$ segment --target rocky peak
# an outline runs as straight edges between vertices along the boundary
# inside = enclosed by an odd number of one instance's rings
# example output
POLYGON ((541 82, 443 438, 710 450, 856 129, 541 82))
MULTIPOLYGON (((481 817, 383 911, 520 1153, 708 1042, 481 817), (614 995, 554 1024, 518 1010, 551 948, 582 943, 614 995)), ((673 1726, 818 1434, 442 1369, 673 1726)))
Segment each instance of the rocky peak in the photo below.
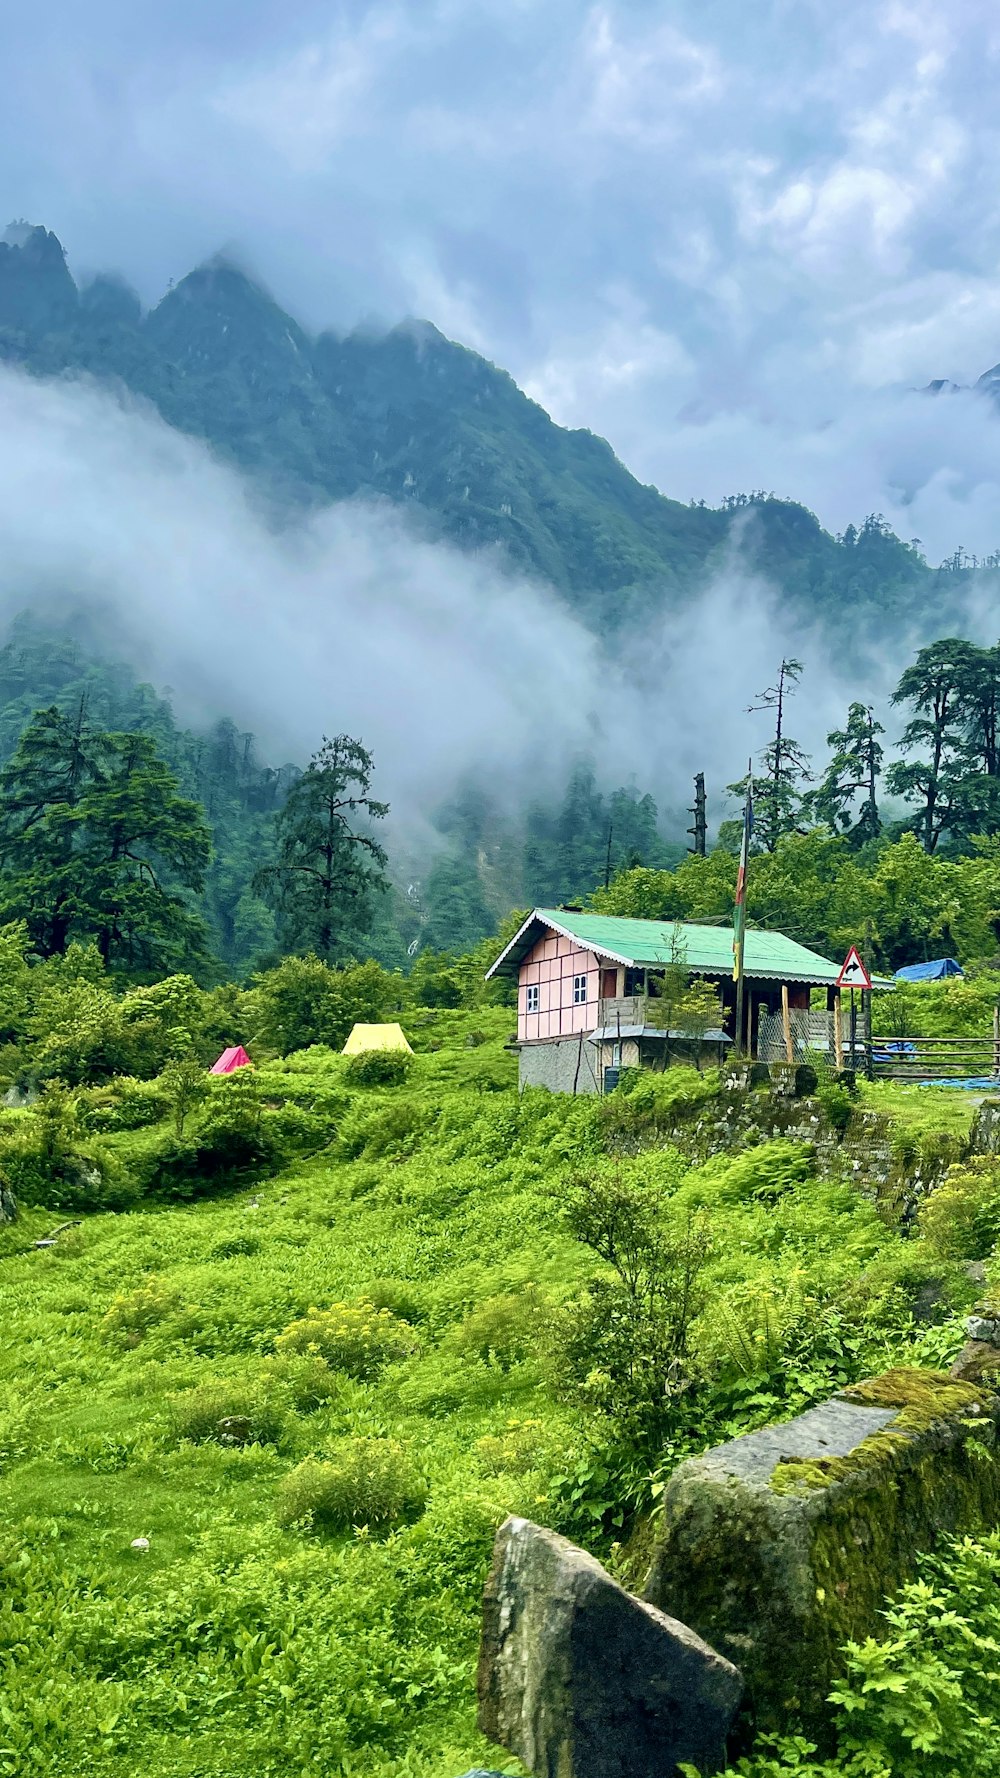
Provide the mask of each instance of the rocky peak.
POLYGON ((67 266, 62 246, 55 234, 19 219, 7 228, 0 243, 0 325, 34 337, 64 326, 72 319, 78 305, 78 291, 67 266))

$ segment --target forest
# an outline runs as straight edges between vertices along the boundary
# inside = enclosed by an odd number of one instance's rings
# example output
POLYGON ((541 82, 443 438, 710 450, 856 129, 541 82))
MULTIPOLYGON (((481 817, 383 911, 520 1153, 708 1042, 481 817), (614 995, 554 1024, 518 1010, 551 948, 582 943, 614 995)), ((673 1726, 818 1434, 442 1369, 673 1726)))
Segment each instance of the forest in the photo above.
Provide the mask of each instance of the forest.
MULTIPOLYGON (((730 919, 741 822, 730 817, 712 832, 665 833, 651 788, 602 785, 592 760, 573 763, 561 795, 511 808, 493 787, 472 778, 433 811, 434 847, 414 876, 412 848, 394 858, 392 812, 378 794, 378 765, 357 737, 318 738, 312 761, 267 764, 252 737, 225 716, 198 732, 178 725, 168 700, 88 641, 60 637, 27 616, 15 622, 0 657, 0 915, 24 924, 39 960, 63 957, 71 944, 94 945, 114 982, 139 984, 180 968, 203 984, 246 977, 288 955, 312 953, 329 962, 374 960, 389 969, 428 977, 499 929, 515 907, 593 902, 601 911, 661 919, 730 919)), ((773 733, 753 765, 754 850, 749 917, 835 956, 871 922, 872 959, 883 971, 942 954, 990 964, 1000 951, 1000 741, 1000 650, 945 638, 920 650, 899 679, 889 710, 852 702, 821 760, 809 759, 794 736, 796 696, 807 690, 798 661, 781 660, 772 686, 747 691, 773 733)), ((745 776, 729 785, 730 806, 739 809, 748 788, 745 776)))

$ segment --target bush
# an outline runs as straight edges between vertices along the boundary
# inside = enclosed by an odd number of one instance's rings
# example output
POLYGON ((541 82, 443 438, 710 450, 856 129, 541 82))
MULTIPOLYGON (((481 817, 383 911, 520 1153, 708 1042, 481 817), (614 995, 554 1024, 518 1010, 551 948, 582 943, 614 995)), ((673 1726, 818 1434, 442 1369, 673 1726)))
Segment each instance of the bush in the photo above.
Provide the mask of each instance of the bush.
POLYGON ((214 1085, 202 1111, 196 1118, 188 1135, 177 1135, 176 1128, 159 1136, 153 1147, 134 1157, 142 1185, 151 1195, 186 1200, 232 1185, 263 1177, 280 1166, 282 1148, 274 1114, 262 1108, 258 1084, 248 1068, 214 1085))
POLYGON ((251 1384, 225 1381, 212 1381, 172 1398, 170 1405, 171 1428, 176 1438, 200 1443, 213 1441, 225 1446, 279 1443, 285 1424, 285 1414, 251 1384))
POLYGON ((78 1100, 80 1122, 85 1129, 97 1133, 107 1133, 136 1130, 156 1123, 164 1116, 168 1106, 168 1098, 160 1082, 141 1080, 124 1075, 107 1086, 83 1091, 78 1100))
POLYGON ((385 1309, 380 1309, 365 1299, 355 1304, 337 1303, 325 1310, 313 1309, 304 1317, 292 1323, 276 1340, 278 1353, 305 1353, 318 1355, 332 1368, 362 1381, 373 1380, 388 1364, 409 1356, 416 1348, 416 1338, 412 1328, 385 1309))
POLYGON ((358 1110, 345 1121, 338 1146, 341 1157, 349 1160, 361 1157, 370 1160, 411 1153, 433 1118, 433 1110, 415 1099, 405 1099, 384 1105, 377 1113, 365 1115, 358 1110))
POLYGON ((138 1195, 138 1186, 130 1180, 118 1157, 98 1141, 88 1140, 81 1128, 76 1100, 59 1082, 45 1087, 34 1109, 12 1117, 0 1131, 0 1171, 19 1203, 43 1205, 51 1210, 117 1209, 126 1207, 138 1195))
POLYGON ((111 1337, 122 1339, 128 1346, 135 1346, 156 1326, 169 1319, 181 1309, 183 1302, 180 1293, 155 1280, 132 1291, 116 1296, 102 1321, 103 1330, 111 1337))
POLYGON ((343 1377, 332 1370, 322 1358, 315 1354, 290 1352, 275 1356, 265 1368, 265 1384, 271 1394, 285 1397, 298 1413, 310 1414, 338 1399, 344 1388, 343 1377))
POLYGON ((504 1371, 538 1352, 546 1306, 534 1286, 529 1285, 517 1294, 503 1294, 489 1299, 468 1315, 448 1337, 446 1344, 486 1361, 491 1359, 504 1371))
POLYGON ((278 1492, 277 1515, 280 1525, 304 1524, 321 1530, 345 1530, 353 1526, 383 1528, 418 1514, 426 1500, 427 1489, 405 1446, 393 1439, 346 1439, 331 1460, 308 1458, 285 1477, 278 1492))
POLYGON ((352 1085, 366 1087, 399 1085, 407 1080, 412 1062, 412 1056, 404 1050, 380 1049, 362 1052, 348 1058, 345 1074, 352 1085))
POLYGON ((978 1157, 950 1166, 944 1179, 922 1204, 918 1218, 919 1230, 935 1254, 947 1259, 979 1259, 991 1254, 1000 1233, 1000 1168, 994 1158, 978 1157))
POLYGON ((475 1449, 485 1473, 492 1475, 518 1475, 535 1466, 541 1458, 545 1444, 545 1422, 538 1419, 511 1419, 499 1435, 489 1435, 476 1440, 475 1449))
POLYGON ((250 1235, 238 1235, 216 1243, 209 1251, 208 1258, 213 1261, 252 1256, 260 1250, 261 1242, 257 1237, 250 1235))

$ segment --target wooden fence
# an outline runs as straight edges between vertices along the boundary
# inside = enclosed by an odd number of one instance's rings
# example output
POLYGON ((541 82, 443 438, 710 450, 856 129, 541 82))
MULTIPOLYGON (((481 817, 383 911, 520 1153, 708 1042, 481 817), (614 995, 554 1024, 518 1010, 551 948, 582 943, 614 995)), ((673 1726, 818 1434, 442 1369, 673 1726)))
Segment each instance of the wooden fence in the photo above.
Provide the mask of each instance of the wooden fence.
POLYGON ((872 1042, 871 1071, 874 1078, 916 1082, 940 1079, 995 1079, 1000 1087, 1000 1044, 994 1036, 978 1038, 931 1038, 914 1036, 903 1038, 875 1037, 872 1042))
POLYGON ((970 1037, 927 1037, 912 1035, 875 1035, 868 1047, 861 1018, 855 1023, 853 1058, 849 1012, 842 1011, 838 1049, 836 1015, 823 1011, 785 1011, 783 1015, 762 1014, 758 1025, 756 1053, 764 1061, 803 1060, 810 1053, 825 1056, 832 1066, 849 1068, 875 1079, 914 1081, 980 1079, 995 1080, 1000 1090, 1000 1007, 994 1011, 993 1033, 970 1037))

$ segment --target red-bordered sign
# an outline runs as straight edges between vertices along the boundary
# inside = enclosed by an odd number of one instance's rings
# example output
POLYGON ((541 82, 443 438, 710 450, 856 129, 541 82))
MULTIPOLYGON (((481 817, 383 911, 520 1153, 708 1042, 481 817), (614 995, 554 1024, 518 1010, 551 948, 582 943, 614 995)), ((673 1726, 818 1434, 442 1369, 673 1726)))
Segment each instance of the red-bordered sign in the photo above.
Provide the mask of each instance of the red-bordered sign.
POLYGON ((839 988, 859 988, 863 990, 870 990, 872 986, 871 979, 861 959, 856 946, 851 946, 836 983, 839 988))

